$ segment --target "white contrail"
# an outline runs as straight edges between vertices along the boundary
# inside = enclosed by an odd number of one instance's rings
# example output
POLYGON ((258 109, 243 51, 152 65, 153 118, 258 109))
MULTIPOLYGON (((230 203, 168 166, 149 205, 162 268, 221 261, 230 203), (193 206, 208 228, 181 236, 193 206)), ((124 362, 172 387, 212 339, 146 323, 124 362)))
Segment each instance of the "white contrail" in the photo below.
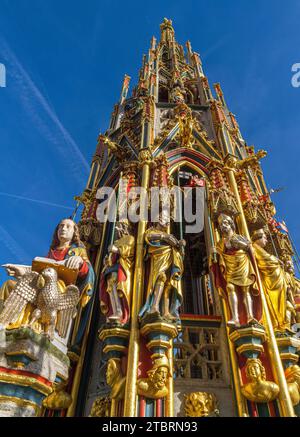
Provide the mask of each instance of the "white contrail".
POLYGON ((202 54, 201 55, 201 59, 204 60, 205 60, 214 52, 227 43, 227 41, 231 38, 231 34, 228 34, 224 36, 223 35, 221 39, 217 40, 215 44, 214 44, 210 47, 202 54))
POLYGON ((37 87, 23 67, 13 52, 5 41, 1 38, 0 43, 0 52, 10 67, 10 76, 15 79, 21 91, 19 96, 31 114, 38 126, 43 132, 48 131, 47 137, 55 143, 58 147, 60 152, 64 157, 66 165, 71 165, 74 173, 78 180, 82 183, 83 177, 89 174, 90 167, 78 146, 70 134, 63 125, 54 111, 50 106, 46 99, 37 87), (47 115, 57 128, 58 134, 54 135, 52 128, 46 127, 44 122, 37 112, 37 108, 32 107, 33 102, 31 100, 33 97, 41 106, 47 115), (61 146, 63 137, 65 144, 61 146), (28 97, 28 90, 32 94, 28 97), (86 175, 81 174, 84 169, 86 175))
POLYGON ((28 262, 31 258, 23 249, 11 235, 0 225, 0 243, 1 241, 11 253, 12 254, 16 257, 19 262, 24 263, 28 262))
POLYGON ((75 209, 69 206, 66 206, 50 202, 34 199, 22 196, 12 194, 3 192, 0 192, 0 195, 3 196, 14 198, 27 201, 34 202, 40 204, 62 208, 70 210, 74 210, 75 209))

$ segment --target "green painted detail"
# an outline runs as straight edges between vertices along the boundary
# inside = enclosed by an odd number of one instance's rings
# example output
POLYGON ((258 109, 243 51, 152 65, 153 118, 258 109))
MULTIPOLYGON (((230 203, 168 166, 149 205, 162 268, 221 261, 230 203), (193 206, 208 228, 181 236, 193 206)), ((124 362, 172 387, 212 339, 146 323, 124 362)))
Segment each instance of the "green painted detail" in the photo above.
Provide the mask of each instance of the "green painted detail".
POLYGON ((43 335, 37 333, 28 328, 22 327, 24 328, 20 328, 6 331, 6 341, 30 340, 34 343, 43 348, 50 354, 56 357, 62 362, 68 366, 70 366, 70 361, 68 357, 50 342, 48 338, 43 335))

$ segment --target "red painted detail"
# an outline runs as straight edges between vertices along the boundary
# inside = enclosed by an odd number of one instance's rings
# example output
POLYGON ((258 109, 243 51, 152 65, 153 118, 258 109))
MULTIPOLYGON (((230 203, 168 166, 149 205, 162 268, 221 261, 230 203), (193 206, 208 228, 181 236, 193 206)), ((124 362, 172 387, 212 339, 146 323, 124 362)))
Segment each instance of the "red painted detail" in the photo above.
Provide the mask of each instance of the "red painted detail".
POLYGON ((140 354, 138 370, 138 378, 146 378, 147 376, 147 371, 151 369, 152 365, 151 354, 147 348, 146 345, 145 339, 141 337, 140 344, 140 354))
POLYGON ((252 411, 252 417, 259 417, 259 416, 256 403, 252 402, 250 402, 251 407, 252 411))
POLYGON ((41 376, 37 375, 33 373, 21 370, 10 369, 2 367, 0 367, 0 372, 2 372, 8 374, 18 375, 23 376, 27 376, 35 379, 44 384, 48 386, 51 386, 52 384, 53 383, 49 381, 41 376))
POLYGON ((140 396, 139 417, 145 417, 146 411, 146 402, 144 397, 140 396))
POLYGON ((162 399, 157 399, 156 402, 156 417, 162 417, 162 399))
POLYGON ((275 401, 268 403, 268 406, 271 418, 272 417, 276 417, 276 413, 274 405, 274 402, 277 402, 275 401))

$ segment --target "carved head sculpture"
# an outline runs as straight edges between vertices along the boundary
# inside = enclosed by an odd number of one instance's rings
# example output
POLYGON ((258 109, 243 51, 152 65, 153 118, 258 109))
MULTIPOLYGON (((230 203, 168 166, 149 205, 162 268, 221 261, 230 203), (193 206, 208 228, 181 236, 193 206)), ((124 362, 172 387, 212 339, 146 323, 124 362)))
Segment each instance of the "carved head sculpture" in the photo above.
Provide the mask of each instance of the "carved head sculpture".
POLYGON ((235 225, 233 219, 229 216, 225 214, 221 213, 218 217, 218 222, 221 233, 226 235, 230 233, 230 231, 234 231, 235 233, 235 225))
POLYGON ((108 385, 112 387, 115 383, 120 378, 121 374, 120 364, 119 360, 117 360, 112 358, 108 360, 106 374, 106 381, 108 385))
POLYGON ((285 373, 286 379, 288 383, 295 382, 297 382, 300 389, 300 368, 298 365, 294 365, 286 369, 285 373))
POLYGON ((248 379, 254 382, 258 381, 259 380, 266 380, 266 374, 264 366, 263 366, 261 361, 257 358, 251 358, 247 360, 246 369, 246 375, 248 379))
POLYGON ((55 249, 60 243, 65 242, 69 242, 70 245, 73 244, 79 245, 81 242, 80 238, 79 229, 76 223, 72 220, 67 218, 60 221, 60 222, 56 227, 53 236, 51 245, 51 249, 55 249))
POLYGON ((256 243, 259 246, 263 248, 267 245, 268 241, 267 237, 263 228, 258 230, 254 231, 252 235, 252 241, 256 243))
POLYGON ((157 389, 161 389, 165 387, 167 382, 167 378, 171 376, 169 362, 166 356, 162 356, 156 359, 155 360, 153 366, 147 373, 150 380, 153 386, 157 389))
POLYGON ((295 271, 293 261, 291 259, 287 259, 285 262, 285 267, 286 271, 292 275, 294 275, 295 271))
POLYGON ((205 417, 215 412, 218 413, 217 406, 217 401, 216 397, 213 393, 201 392, 195 392, 185 395, 185 413, 187 417, 205 417))

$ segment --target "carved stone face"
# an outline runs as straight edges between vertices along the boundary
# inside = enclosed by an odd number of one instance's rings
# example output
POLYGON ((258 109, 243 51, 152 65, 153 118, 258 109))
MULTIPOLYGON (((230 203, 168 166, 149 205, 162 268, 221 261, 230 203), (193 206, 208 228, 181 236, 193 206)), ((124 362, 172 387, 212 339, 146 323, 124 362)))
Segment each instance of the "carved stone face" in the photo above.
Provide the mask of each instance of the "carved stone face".
POLYGON ((300 367, 298 370, 293 373, 293 377, 294 381, 298 383, 299 385, 300 383, 300 367))
POLYGON ((289 260, 287 261, 286 262, 286 269, 288 273, 293 274, 294 274, 294 269, 293 262, 289 260))
POLYGON ((211 394, 204 392, 194 392, 186 396, 186 402, 187 412, 188 412, 187 416, 194 417, 206 417, 216 409, 215 401, 215 397, 211 394))
POLYGON ((106 380, 107 384, 111 386, 113 383, 115 379, 116 375, 116 369, 112 361, 108 361, 108 363, 106 373, 106 380))
POLYGON ((168 375, 168 368, 163 366, 161 367, 159 367, 154 373, 152 377, 152 382, 155 387, 155 388, 160 389, 164 387, 165 387, 167 381, 168 375))
POLYGON ((199 412, 201 416, 207 416, 213 409, 212 401, 211 397, 207 396, 206 397, 204 393, 199 393, 199 394, 195 400, 194 401, 194 406, 199 412))
POLYGON ((262 374, 260 366, 258 363, 252 363, 248 365, 248 369, 249 375, 251 378, 251 379, 256 380, 261 377, 262 377, 262 374))
POLYGON ((223 216, 220 216, 219 220, 218 220, 221 233, 226 235, 230 233, 232 230, 232 221, 230 217, 225 215, 221 215, 223 216))
POLYGON ((74 222, 70 219, 65 219, 61 221, 58 227, 57 234, 58 240, 61 242, 71 242, 74 234, 74 222))
POLYGON ((266 234, 263 232, 260 238, 256 240, 256 244, 263 248, 267 245, 268 241, 266 234))

